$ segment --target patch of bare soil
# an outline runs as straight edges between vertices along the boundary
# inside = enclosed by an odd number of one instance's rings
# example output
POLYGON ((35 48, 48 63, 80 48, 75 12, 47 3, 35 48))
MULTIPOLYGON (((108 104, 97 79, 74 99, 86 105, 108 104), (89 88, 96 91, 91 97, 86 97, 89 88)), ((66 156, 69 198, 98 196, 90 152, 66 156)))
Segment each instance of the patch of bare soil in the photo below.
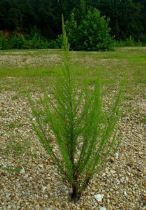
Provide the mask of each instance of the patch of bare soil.
POLYGON ((18 54, 15 53, 11 54, 6 54, 0 55, 0 64, 1 66, 14 67, 25 67, 29 66, 30 67, 43 65, 44 66, 52 65, 60 63, 61 58, 56 54, 44 55, 39 55, 41 56, 35 55, 31 56, 33 55, 21 54, 22 53, 18 54))

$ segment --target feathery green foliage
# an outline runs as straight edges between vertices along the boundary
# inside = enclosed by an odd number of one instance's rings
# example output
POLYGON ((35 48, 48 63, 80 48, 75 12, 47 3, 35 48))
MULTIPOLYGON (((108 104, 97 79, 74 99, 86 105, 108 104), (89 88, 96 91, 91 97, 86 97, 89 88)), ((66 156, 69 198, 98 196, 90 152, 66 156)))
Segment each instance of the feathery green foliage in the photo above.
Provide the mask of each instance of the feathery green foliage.
POLYGON ((116 132, 116 126, 119 119, 119 106, 122 91, 119 92, 116 97, 110 113, 103 110, 103 99, 101 85, 99 79, 95 84, 90 87, 85 83, 81 88, 74 79, 70 68, 68 52, 69 48, 65 30, 64 29, 64 20, 62 20, 63 24, 63 35, 64 57, 64 63, 62 69, 62 74, 59 78, 53 90, 53 95, 48 95, 47 90, 37 103, 29 97, 32 110, 32 113, 35 119, 32 121, 33 127, 37 135, 40 142, 46 151, 50 156, 57 167, 64 180, 68 182, 72 189, 71 200, 75 202, 80 198, 82 192, 87 186, 94 173, 100 169, 117 146, 118 142, 116 132))

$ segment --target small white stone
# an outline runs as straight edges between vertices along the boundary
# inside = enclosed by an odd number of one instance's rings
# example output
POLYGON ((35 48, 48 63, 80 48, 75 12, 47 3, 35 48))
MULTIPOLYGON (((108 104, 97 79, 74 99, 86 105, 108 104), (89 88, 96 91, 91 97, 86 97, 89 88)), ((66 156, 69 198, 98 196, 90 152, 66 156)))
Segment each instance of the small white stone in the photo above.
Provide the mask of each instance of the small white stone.
POLYGON ((51 210, 53 209, 47 208, 43 209, 46 210, 51 210))
POLYGON ((20 174, 25 174, 25 169, 23 167, 20 171, 20 174))
POLYGON ((100 205, 99 210, 106 210, 106 208, 105 207, 101 207, 100 205))
POLYGON ((39 164, 39 168, 43 169, 43 164, 39 164))
POLYGON ((99 202, 101 202, 104 196, 103 194, 97 194, 93 196, 95 197, 95 199, 99 202))
POLYGON ((44 193, 46 191, 47 187, 46 186, 42 186, 42 192, 44 193))
POLYGON ((119 157, 119 153, 117 153, 119 152, 115 153, 115 158, 118 159, 119 157))

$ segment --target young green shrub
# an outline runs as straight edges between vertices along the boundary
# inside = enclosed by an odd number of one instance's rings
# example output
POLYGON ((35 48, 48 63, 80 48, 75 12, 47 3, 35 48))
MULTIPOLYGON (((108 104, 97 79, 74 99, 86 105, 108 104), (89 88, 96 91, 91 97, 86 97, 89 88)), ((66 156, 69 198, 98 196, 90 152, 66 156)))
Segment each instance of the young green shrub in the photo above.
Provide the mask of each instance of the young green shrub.
POLYGON ((24 35, 18 35, 14 33, 14 34, 11 35, 8 40, 9 45, 9 49, 23 49, 25 41, 26 41, 24 35))
POLYGON ((8 42, 8 38, 6 37, 2 34, 0 34, 0 50, 9 49, 8 44, 9 46, 8 42))
POLYGON ((144 44, 140 41, 133 40, 135 39, 131 36, 125 40, 123 40, 115 41, 115 47, 128 47, 126 46, 130 47, 141 46, 144 44))
POLYGON ((42 37, 37 33, 34 33, 30 35, 17 34, 13 33, 10 37, 5 37, 4 35, 0 35, 0 48, 1 50, 10 49, 44 49, 49 48, 49 46, 50 42, 42 37))
POLYGON ((27 36, 26 42, 25 43, 24 48, 29 49, 44 49, 48 48, 48 41, 44 39, 44 38, 39 35, 40 34, 36 32, 34 33, 30 34, 32 35, 27 36))
POLYGON ((48 48, 51 49, 61 49, 62 45, 62 35, 60 35, 54 40, 52 40, 48 41, 48 48))
POLYGON ((78 22, 75 13, 72 13, 69 20, 66 23, 66 29, 71 49, 76 50, 103 50, 109 50, 113 49, 113 41, 110 35, 110 30, 108 22, 105 18, 100 15, 100 11, 96 9, 92 9, 87 12, 87 14, 79 21, 78 22))
POLYGON ((72 192, 70 196, 71 200, 75 202, 79 200, 82 192, 86 188, 94 173, 99 171, 112 153, 116 149, 118 144, 117 135, 117 125, 119 118, 119 105, 121 97, 121 90, 115 98, 111 111, 108 114, 103 108, 103 99, 100 81, 97 81, 91 88, 87 85, 77 85, 72 75, 70 68, 68 53, 68 43, 63 26, 64 42, 64 62, 62 70, 61 69, 62 74, 59 78, 54 88, 53 95, 48 95, 47 90, 37 103, 29 97, 30 102, 34 119, 32 122, 34 130, 40 142, 46 151, 50 156, 57 167, 59 172, 63 178, 64 181, 69 183, 72 189, 72 192))

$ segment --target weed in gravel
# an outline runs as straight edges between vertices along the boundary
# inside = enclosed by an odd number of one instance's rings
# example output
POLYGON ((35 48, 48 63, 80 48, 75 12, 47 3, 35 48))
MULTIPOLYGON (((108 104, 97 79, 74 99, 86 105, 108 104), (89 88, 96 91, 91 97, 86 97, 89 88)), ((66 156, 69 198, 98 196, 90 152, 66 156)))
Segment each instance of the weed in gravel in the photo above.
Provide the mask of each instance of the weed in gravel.
POLYGON ((16 121, 11 121, 13 122, 9 122, 7 125, 7 128, 10 130, 17 128, 19 128, 23 126, 23 124, 16 121))
POLYGON ((70 196, 71 201, 77 202, 80 198, 82 192, 88 185, 95 172, 99 172, 109 157, 115 150, 119 144, 117 136, 117 124, 120 116, 119 112, 121 96, 122 93, 121 88, 115 99, 111 111, 107 113, 103 108, 102 93, 100 81, 98 79, 92 86, 87 84, 82 85, 82 87, 78 87, 71 74, 68 53, 68 44, 65 32, 63 27, 64 35, 64 65, 62 69, 62 76, 60 76, 54 90, 54 98, 47 93, 35 103, 30 96, 29 99, 32 109, 33 119, 32 124, 40 142, 46 151, 51 157, 56 165, 65 182, 69 183, 72 189, 72 192, 70 196))
POLYGON ((1 168, 5 171, 6 171, 11 174, 11 173, 20 174, 22 169, 22 167, 16 167, 10 166, 6 166, 1 168))
POLYGON ((30 143, 27 141, 26 141, 10 140, 9 141, 6 146, 5 151, 6 154, 13 154, 17 156, 21 156, 27 152, 29 151, 30 147, 30 143))
POLYGON ((13 97, 12 95, 12 100, 14 100, 14 101, 20 98, 19 97, 18 95, 14 95, 13 97))

